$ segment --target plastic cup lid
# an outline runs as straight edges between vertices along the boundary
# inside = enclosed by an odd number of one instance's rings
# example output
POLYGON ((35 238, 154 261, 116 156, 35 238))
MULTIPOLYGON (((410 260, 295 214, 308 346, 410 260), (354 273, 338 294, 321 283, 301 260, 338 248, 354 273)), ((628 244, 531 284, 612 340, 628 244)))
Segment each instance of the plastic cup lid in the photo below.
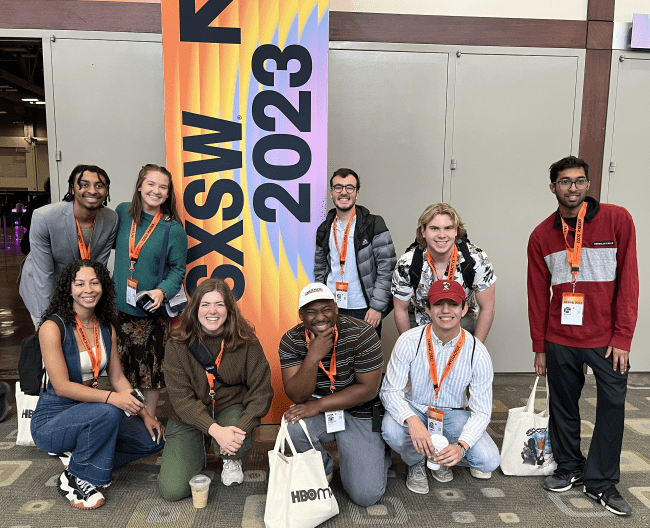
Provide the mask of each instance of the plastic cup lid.
POLYGON ((190 479, 189 483, 192 487, 192 485, 197 485, 208 484, 212 481, 211 480, 208 476, 201 474, 199 474, 190 479))
POLYGON ((438 446, 441 447, 445 447, 450 444, 449 443, 446 437, 442 435, 438 435, 435 434, 431 435, 431 440, 434 445, 434 447, 438 446))

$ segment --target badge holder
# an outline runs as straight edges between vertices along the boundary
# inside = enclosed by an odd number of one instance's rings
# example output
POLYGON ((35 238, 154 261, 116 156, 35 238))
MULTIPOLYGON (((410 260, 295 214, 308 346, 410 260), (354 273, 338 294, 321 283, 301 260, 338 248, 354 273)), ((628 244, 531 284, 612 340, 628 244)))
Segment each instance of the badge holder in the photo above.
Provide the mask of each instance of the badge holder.
POLYGON ((333 433, 343 431, 345 430, 345 422, 343 409, 335 411, 325 412, 326 426, 327 433, 333 433))
POLYGON ((443 435, 444 411, 430 407, 428 409, 428 431, 430 435, 443 435))
POLYGON ((347 309, 348 305, 348 283, 344 282, 336 282, 336 289, 335 293, 336 303, 338 307, 342 309, 347 309))
POLYGON ((133 307, 137 307, 137 287, 138 281, 131 277, 127 277, 126 300, 127 304, 133 307))

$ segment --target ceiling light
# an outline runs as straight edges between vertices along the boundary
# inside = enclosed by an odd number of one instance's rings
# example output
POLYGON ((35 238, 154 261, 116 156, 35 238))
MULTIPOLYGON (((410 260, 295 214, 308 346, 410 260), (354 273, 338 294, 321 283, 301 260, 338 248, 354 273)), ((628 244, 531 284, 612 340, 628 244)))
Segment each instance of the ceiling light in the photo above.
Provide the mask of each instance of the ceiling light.
POLYGON ((37 102, 38 100, 38 98, 22 98, 22 101, 27 102, 37 102))
POLYGON ((47 103, 44 101, 37 101, 33 104, 41 105, 45 105, 47 103))
POLYGON ((7 114, 7 112, 3 110, 0 110, 0 114, 7 114))

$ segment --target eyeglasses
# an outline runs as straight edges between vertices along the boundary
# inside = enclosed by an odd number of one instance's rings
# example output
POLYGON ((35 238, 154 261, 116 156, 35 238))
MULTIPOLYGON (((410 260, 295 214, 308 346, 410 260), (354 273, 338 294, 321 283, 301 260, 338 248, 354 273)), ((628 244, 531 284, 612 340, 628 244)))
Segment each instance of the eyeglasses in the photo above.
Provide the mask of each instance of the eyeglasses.
POLYGON ((355 186, 350 184, 346 185, 337 184, 332 186, 332 189, 337 193, 341 193, 344 188, 347 193, 351 193, 353 192, 358 188, 355 186))
POLYGON ((577 180, 563 179, 556 181, 555 183, 560 189, 565 190, 569 190, 574 183, 577 190, 581 190, 586 188, 588 184, 588 180, 585 178, 578 178, 577 180))

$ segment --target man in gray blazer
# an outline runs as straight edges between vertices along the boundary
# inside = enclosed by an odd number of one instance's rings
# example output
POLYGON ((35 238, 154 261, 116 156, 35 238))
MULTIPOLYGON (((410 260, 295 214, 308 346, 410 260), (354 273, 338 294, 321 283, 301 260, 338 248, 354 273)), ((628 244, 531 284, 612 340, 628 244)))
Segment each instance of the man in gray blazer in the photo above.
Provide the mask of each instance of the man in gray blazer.
POLYGON ((40 318, 49 305, 50 298, 62 269, 69 263, 82 258, 82 254, 91 260, 107 264, 118 230, 118 214, 112 210, 105 208, 109 194, 110 181, 106 172, 97 166, 89 165, 79 165, 73 169, 68 181, 69 189, 62 202, 45 206, 34 211, 29 238, 31 249, 23 263, 20 278, 20 294, 31 316, 36 329, 40 323, 40 318))

